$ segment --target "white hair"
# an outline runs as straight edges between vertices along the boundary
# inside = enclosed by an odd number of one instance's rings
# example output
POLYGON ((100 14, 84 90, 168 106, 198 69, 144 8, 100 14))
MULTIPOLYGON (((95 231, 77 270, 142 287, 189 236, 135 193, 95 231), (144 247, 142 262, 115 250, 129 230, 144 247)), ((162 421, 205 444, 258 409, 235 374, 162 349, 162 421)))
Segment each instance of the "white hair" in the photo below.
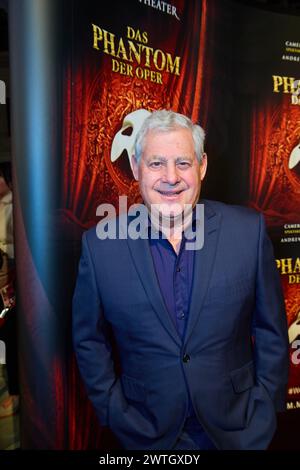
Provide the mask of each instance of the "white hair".
POLYGON ((181 128, 187 129, 191 131, 194 143, 194 148, 197 160, 201 163, 204 151, 205 132, 199 125, 195 124, 185 115, 169 110, 159 110, 151 113, 151 115, 146 118, 136 137, 134 147, 136 161, 139 163, 144 149, 145 139, 149 131, 162 132, 169 132, 181 128))

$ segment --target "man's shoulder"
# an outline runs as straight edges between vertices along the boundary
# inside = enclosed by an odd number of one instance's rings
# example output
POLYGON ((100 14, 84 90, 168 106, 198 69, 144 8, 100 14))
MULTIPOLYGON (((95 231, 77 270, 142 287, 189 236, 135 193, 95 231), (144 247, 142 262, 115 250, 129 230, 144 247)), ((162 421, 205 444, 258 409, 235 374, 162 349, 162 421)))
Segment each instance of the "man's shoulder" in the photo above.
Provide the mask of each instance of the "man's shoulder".
POLYGON ((130 218, 127 214, 123 214, 109 219, 106 218, 100 221, 95 225, 90 228, 83 233, 83 241, 88 243, 89 246, 94 246, 95 244, 99 245, 99 241, 104 242, 110 243, 111 241, 122 240, 126 238, 127 229, 130 218))
POLYGON ((96 234, 97 225, 95 225, 93 226, 87 230, 83 232, 82 238, 85 242, 85 239, 89 244, 94 242, 97 238, 97 232, 96 234))
MULTIPOLYGON (((265 225, 260 213, 251 208, 238 205, 227 204, 215 201, 204 201, 205 213, 215 214, 214 217, 218 217, 219 221, 218 226, 220 230, 220 234, 221 238, 228 248, 231 247, 243 247, 243 250, 251 250, 251 247, 261 235, 260 235, 265 229, 265 225)), ((208 223, 211 215, 206 220, 208 223)))
POLYGON ((253 209, 249 207, 238 205, 229 204, 218 201, 212 200, 204 199, 199 202, 204 204, 205 209, 205 213, 209 216, 216 215, 222 216, 225 220, 242 222, 247 221, 251 222, 258 221, 260 216, 260 213, 253 209))

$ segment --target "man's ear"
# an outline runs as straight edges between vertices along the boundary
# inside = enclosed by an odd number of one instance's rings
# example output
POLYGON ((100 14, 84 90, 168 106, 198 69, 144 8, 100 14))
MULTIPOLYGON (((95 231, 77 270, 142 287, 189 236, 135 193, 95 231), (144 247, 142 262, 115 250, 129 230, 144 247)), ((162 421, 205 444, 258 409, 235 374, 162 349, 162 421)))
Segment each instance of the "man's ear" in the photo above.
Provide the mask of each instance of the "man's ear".
POLYGON ((207 168, 207 154, 203 152, 202 159, 200 166, 200 173, 201 181, 203 180, 206 174, 207 168))
POLYGON ((138 173, 138 163, 135 157, 135 155, 132 155, 131 158, 131 162, 132 172, 135 179, 137 181, 139 180, 138 173))

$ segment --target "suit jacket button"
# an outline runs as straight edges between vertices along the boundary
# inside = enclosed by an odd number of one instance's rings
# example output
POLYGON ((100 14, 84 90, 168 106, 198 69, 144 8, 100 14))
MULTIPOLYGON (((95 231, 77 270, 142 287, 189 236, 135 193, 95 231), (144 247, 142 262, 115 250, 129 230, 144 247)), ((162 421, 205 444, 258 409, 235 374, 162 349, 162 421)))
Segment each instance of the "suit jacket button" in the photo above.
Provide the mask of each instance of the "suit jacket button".
POLYGON ((190 356, 187 354, 186 353, 183 357, 183 362, 186 363, 190 361, 190 356))

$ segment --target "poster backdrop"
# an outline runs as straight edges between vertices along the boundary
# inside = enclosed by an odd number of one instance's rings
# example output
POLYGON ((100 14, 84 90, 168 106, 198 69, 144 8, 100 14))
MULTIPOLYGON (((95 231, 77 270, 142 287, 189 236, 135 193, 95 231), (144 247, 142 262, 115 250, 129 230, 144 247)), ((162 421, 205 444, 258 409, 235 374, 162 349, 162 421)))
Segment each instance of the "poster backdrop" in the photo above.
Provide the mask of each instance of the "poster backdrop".
POLYGON ((289 331, 290 353, 290 374, 287 395, 287 410, 300 409, 300 260, 300 98, 299 64, 300 60, 299 18, 263 12, 256 12, 250 9, 242 9, 240 23, 244 27, 238 37, 236 61, 238 77, 237 92, 235 101, 240 123, 235 125, 235 131, 241 136, 240 140, 241 146, 239 151, 235 150, 235 159, 239 154, 247 167, 247 178, 243 181, 248 193, 245 203, 262 212, 265 216, 274 248, 284 293, 289 331))
MULTIPOLYGON (((130 165, 131 147, 138 129, 149 111, 164 108, 176 109, 206 123, 208 114, 212 65, 208 52, 210 48, 207 44, 207 33, 214 25, 212 7, 209 15, 207 2, 180 1, 168 6, 153 7, 151 2, 132 1, 128 2, 119 1, 108 4, 77 1, 72 2, 71 48, 66 67, 64 110, 64 145, 62 202, 60 215, 63 231, 75 231, 80 238, 83 230, 97 223, 96 211, 99 204, 112 203, 118 211, 119 195, 126 194, 128 198, 128 206, 139 200, 138 187, 133 178, 130 165)), ((98 443, 90 432, 93 413, 88 404, 89 415, 82 403, 82 396, 78 394, 78 378, 76 367, 71 376, 71 394, 74 407, 70 414, 70 447, 75 448, 86 448, 93 439, 94 445, 103 445, 104 436, 99 434, 98 443), (82 433, 77 433, 79 425, 82 433)))
MULTIPOLYGON (((39 266, 34 239, 30 236, 28 207, 22 198, 22 170, 20 149, 15 150, 17 188, 19 192, 17 220, 21 235, 17 243, 26 247, 19 269, 20 298, 23 320, 20 345, 24 350, 23 388, 24 413, 23 440, 25 447, 87 449, 118 445, 108 431, 99 427, 80 380, 72 351, 70 335, 71 299, 74 286, 82 232, 98 222, 97 207, 102 203, 113 203, 118 211, 119 195, 128 194, 128 205, 139 200, 138 189, 132 177, 130 158, 133 139, 148 111, 167 108, 186 114, 206 129, 209 168, 203 191, 205 197, 251 206, 264 213, 273 242, 285 296, 291 347, 291 366, 287 402, 288 413, 300 407, 300 361, 299 324, 300 300, 299 296, 300 270, 299 246, 300 238, 300 101, 299 97, 300 19, 243 7, 229 1, 201 0, 175 0, 171 2, 136 0, 113 0, 109 2, 72 0, 65 3, 63 31, 62 83, 59 98, 61 105, 63 130, 61 151, 62 158, 53 162, 56 186, 55 202, 42 235, 49 240, 47 254, 53 253, 55 282, 49 283, 39 266), (51 331, 40 330, 46 316, 57 318, 51 331), (29 284, 25 287, 23 260, 34 281, 35 291, 29 284), (47 398, 47 420, 43 419, 45 403, 41 397, 47 398), (32 357, 35 363, 35 373, 29 373, 32 357), (48 341, 49 335, 56 338, 49 347, 48 341)), ((31 173, 26 174, 26 179, 34 178, 34 163, 31 173)), ((47 181, 47 166, 42 176, 47 181)))

